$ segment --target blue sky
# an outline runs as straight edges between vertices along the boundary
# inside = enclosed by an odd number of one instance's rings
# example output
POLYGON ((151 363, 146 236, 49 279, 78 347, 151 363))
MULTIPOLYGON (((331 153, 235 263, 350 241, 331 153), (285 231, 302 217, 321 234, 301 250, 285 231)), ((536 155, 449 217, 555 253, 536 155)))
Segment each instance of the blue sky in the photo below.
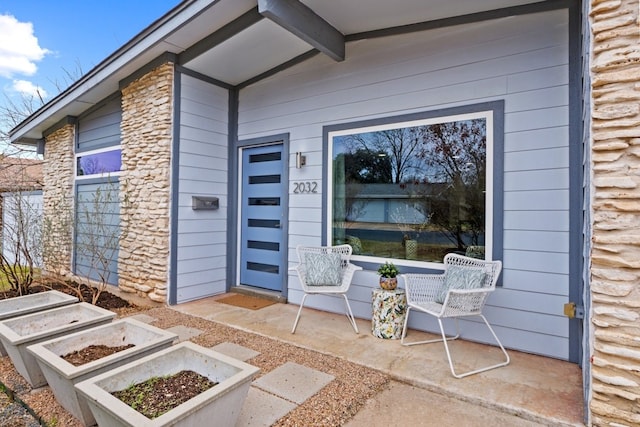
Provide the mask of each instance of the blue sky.
POLYGON ((0 104, 5 104, 8 98, 17 103, 22 93, 34 94, 36 89, 45 96, 45 101, 55 96, 80 76, 80 71, 86 73, 137 34, 178 4, 181 0, 63 0, 59 1, 45 0, 1 0, 0 5, 0 86, 3 92, 0 104))

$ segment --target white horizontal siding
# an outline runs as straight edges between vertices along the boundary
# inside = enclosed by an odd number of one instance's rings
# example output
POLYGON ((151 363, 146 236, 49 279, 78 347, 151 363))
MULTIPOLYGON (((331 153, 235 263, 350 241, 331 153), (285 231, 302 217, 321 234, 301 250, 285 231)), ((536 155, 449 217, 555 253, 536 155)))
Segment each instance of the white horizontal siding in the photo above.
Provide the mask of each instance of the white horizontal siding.
POLYGON ((226 288, 226 251, 227 189, 228 170, 227 163, 228 95, 226 90, 189 76, 182 75, 180 91, 180 147, 178 167, 178 218, 172 219, 178 223, 176 264, 177 284, 177 299, 178 303, 224 292, 226 288), (192 206, 192 196, 213 196, 219 198, 220 209, 212 211, 193 211, 192 206))
MULTIPOLYGON (((562 303, 567 301, 568 290, 569 192, 568 122, 568 15, 566 11, 554 11, 416 33, 348 43, 346 61, 336 63, 321 55, 240 91, 239 138, 244 139, 286 132, 290 133, 290 155, 301 150, 307 157, 307 166, 297 170, 290 161, 290 179, 322 181, 322 126, 496 100, 505 100, 505 166, 504 183, 504 258, 503 287, 496 291, 487 310, 505 344, 511 348, 562 358, 568 358, 568 321, 562 314, 562 303)), ((298 244, 321 244, 323 194, 307 195, 293 194, 290 188, 289 225, 290 267, 297 263, 294 247, 298 244)), ((356 317, 371 317, 371 288, 377 286, 377 276, 372 272, 357 272, 349 295, 356 317)), ((309 299, 309 306, 343 313, 343 305, 339 298, 315 297, 309 299)), ((491 342, 491 337, 475 322, 465 322, 463 335, 470 339, 491 342)), ((302 296, 296 275, 289 275, 288 301, 299 303, 302 296)), ((436 331, 437 325, 416 315, 410 326, 436 331)))

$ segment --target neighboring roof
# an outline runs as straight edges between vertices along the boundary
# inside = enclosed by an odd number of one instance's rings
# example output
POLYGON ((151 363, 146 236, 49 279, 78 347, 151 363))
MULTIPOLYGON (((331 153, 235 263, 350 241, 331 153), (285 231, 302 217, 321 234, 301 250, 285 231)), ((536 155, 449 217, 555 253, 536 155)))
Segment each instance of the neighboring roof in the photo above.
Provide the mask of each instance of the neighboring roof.
POLYGON ((0 192, 6 192, 22 190, 26 190, 30 191, 43 189, 43 164, 42 160, 4 156, 0 155, 0 192))
POLYGON ((10 138, 13 143, 36 144, 47 130, 53 128, 69 116, 77 116, 119 90, 122 82, 167 53, 174 56, 178 64, 216 80, 229 87, 242 87, 279 70, 303 60, 327 47, 329 51, 339 42, 322 40, 327 33, 334 30, 343 43, 373 36, 376 31, 384 35, 389 28, 411 31, 438 28, 442 26, 462 24, 476 15, 484 19, 495 19, 519 13, 526 9, 557 8, 561 2, 532 0, 394 0, 343 0, 336 2, 320 0, 184 0, 173 9, 146 28, 65 90, 10 131, 10 138))

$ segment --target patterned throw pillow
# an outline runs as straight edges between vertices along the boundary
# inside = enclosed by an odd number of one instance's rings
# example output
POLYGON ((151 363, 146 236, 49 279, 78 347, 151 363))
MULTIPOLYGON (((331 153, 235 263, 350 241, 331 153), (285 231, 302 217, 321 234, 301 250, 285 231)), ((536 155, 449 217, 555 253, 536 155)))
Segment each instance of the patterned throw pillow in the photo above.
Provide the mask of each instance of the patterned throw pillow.
POLYGON ((464 267, 452 265, 446 268, 443 286, 435 299, 436 303, 443 304, 447 294, 450 289, 474 289, 482 287, 486 278, 486 273, 483 269, 464 267))
POLYGON ((306 275, 305 280, 308 286, 337 286, 341 285, 342 278, 341 257, 340 253, 305 253, 306 275))

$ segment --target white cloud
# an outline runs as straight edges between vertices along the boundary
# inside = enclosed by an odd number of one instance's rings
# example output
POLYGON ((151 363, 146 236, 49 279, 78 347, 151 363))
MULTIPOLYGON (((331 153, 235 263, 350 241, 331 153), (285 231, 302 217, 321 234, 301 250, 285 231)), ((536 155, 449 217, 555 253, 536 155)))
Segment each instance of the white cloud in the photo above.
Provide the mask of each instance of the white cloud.
POLYGON ((11 15, 0 15, 0 76, 11 78, 14 74, 33 75, 37 69, 36 62, 42 60, 49 51, 39 46, 38 40, 33 33, 33 25, 28 22, 19 22, 16 18, 11 15))
POLYGON ((48 96, 45 90, 29 81, 23 80, 14 80, 12 86, 12 90, 26 95, 44 99, 48 96))

